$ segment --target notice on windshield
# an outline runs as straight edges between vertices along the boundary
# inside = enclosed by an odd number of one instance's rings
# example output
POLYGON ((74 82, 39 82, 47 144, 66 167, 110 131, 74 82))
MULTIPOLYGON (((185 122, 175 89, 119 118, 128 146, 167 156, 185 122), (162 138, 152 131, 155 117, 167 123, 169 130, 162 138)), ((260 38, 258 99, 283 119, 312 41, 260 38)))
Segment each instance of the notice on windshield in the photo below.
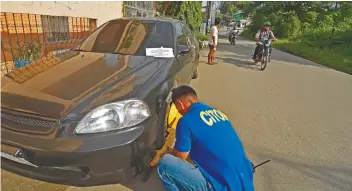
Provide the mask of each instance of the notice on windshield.
POLYGON ((166 48, 160 47, 162 48, 146 48, 146 56, 159 57, 166 58, 170 58, 174 57, 173 50, 172 48, 166 48))

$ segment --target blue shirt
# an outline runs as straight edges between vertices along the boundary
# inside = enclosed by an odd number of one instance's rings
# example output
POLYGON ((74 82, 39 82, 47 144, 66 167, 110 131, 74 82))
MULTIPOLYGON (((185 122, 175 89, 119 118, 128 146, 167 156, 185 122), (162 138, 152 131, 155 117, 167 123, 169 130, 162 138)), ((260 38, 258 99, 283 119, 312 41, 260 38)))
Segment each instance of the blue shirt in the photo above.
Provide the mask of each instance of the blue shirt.
POLYGON ((204 176, 212 185, 216 191, 253 191, 253 168, 245 153, 241 142, 226 115, 221 112, 202 103, 199 102, 192 105, 190 109, 178 122, 176 130, 176 140, 174 148, 181 152, 190 152, 190 156, 192 160, 198 167, 204 176))

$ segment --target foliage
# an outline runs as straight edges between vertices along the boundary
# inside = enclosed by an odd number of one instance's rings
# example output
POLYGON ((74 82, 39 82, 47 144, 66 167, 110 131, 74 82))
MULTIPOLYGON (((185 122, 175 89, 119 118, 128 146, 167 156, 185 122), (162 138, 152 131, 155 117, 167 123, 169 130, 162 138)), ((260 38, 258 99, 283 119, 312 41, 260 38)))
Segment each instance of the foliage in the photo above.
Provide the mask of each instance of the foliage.
POLYGON ((200 1, 159 1, 157 6, 159 11, 163 11, 165 16, 184 21, 190 26, 190 28, 194 30, 198 28, 202 25, 202 20, 204 16, 202 12, 202 2, 200 1))
POLYGON ((203 15, 201 9, 202 11, 202 2, 200 1, 183 1, 181 5, 180 10, 178 14, 178 17, 183 18, 182 20, 184 20, 190 27, 191 28, 196 29, 194 28, 199 28, 202 24, 203 15))
POLYGON ((240 34, 240 36, 242 36, 249 39, 254 39, 255 35, 256 32, 251 31, 249 28, 245 28, 240 34))
POLYGON ((305 18, 302 19, 303 22, 310 23, 315 23, 317 21, 318 17, 319 14, 317 12, 313 11, 309 11, 308 13, 307 11, 305 18))
POLYGON ((30 42, 26 42, 23 47, 18 50, 19 55, 18 60, 26 60, 31 62, 36 60, 37 59, 41 56, 41 48, 42 48, 40 44, 35 44, 30 42))
POLYGON ((232 17, 232 15, 236 13, 238 10, 236 6, 235 6, 233 2, 229 1, 224 1, 220 3, 220 7, 219 8, 221 13, 232 17))
POLYGON ((284 24, 279 25, 279 30, 277 31, 280 35, 281 32, 281 36, 290 37, 295 37, 299 35, 300 33, 301 27, 301 23, 297 15, 293 12, 289 12, 286 16, 287 17, 284 17, 282 21, 287 24, 282 25, 284 24))
POLYGON ((256 31, 262 26, 263 21, 270 20, 273 25, 272 29, 278 37, 294 37, 300 35, 301 32, 306 32, 312 29, 318 28, 323 29, 329 29, 332 31, 333 28, 347 28, 352 26, 352 2, 303 2, 284 1, 280 2, 253 2, 245 4, 242 9, 243 11, 250 10, 249 12, 254 16, 252 18, 253 22, 249 30, 256 31))
MULTIPOLYGON (((218 14, 217 18, 221 19, 221 21, 224 17, 224 15, 220 13, 221 14, 218 14)), ((207 17, 202 17, 205 18, 207 17)))
POLYGON ((201 33, 200 32, 196 32, 195 34, 196 38, 200 41, 208 41, 209 40, 209 36, 201 33))
POLYGON ((252 13, 255 9, 255 7, 249 5, 256 2, 242 1, 224 1, 220 3, 220 5, 219 9, 221 13, 227 16, 229 16, 231 17, 238 12, 241 10, 245 17, 246 17, 252 13))

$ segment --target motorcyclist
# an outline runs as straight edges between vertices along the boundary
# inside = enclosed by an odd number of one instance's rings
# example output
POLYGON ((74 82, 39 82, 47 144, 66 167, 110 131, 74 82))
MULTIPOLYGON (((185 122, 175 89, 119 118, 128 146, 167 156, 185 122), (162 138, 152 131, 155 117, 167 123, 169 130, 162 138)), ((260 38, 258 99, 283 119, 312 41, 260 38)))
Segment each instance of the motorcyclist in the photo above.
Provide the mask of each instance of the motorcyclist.
POLYGON ((235 24, 231 30, 230 29, 229 36, 229 42, 231 42, 232 37, 234 34, 236 38, 238 34, 238 32, 236 32, 236 26, 235 24))
MULTIPOLYGON (((265 39, 267 39, 269 40, 270 48, 269 53, 271 54, 272 49, 271 46, 272 40, 275 41, 277 40, 273 33, 270 29, 271 25, 271 22, 267 21, 264 23, 264 27, 256 33, 255 37, 257 42, 264 42, 265 39)), ((258 61, 257 58, 256 58, 259 51, 259 47, 257 44, 256 50, 255 48, 254 54, 252 58, 254 61, 258 61)))

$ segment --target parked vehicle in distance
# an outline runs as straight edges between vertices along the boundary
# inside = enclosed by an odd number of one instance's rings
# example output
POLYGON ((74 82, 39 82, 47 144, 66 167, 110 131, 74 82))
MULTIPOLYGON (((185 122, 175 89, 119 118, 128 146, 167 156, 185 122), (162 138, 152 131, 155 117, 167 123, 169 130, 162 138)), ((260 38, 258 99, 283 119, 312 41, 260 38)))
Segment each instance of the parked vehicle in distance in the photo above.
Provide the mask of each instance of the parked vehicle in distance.
POLYGON ((172 88, 189 83, 191 79, 198 77, 199 46, 198 42, 188 26, 177 20, 157 18, 124 18, 109 21, 98 28, 77 46, 55 58, 43 59, 17 69, 2 77, 1 104, 1 158, 2 168, 20 175, 51 182, 81 186, 98 185, 122 182, 140 172, 152 159, 152 153, 163 145, 165 136, 165 124, 170 106, 170 93, 172 88), (165 58, 146 56, 146 48, 172 48, 174 57, 165 58))

